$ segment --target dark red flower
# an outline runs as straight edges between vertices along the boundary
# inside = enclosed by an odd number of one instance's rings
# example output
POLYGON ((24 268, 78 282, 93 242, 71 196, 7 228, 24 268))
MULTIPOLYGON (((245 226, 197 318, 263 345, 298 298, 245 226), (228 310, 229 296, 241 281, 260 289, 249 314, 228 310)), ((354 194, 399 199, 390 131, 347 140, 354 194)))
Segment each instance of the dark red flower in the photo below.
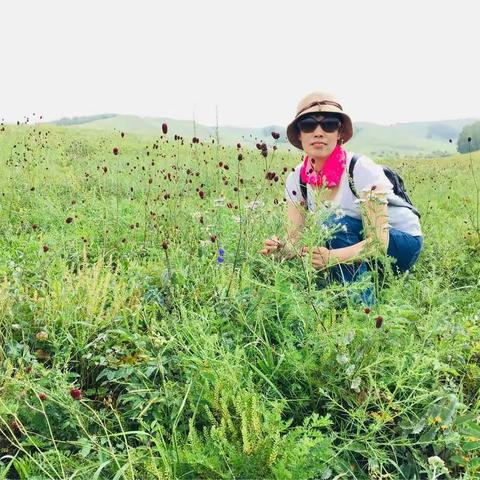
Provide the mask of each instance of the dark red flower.
POLYGON ((376 328, 381 328, 383 321, 383 317, 379 315, 375 319, 375 324, 376 328))
POLYGON ((241 154, 239 154, 237 158, 238 158, 238 161, 242 161, 243 159, 243 155, 241 154))
POLYGON ((45 401, 47 399, 47 395, 46 394, 42 392, 42 393, 39 394, 39 398, 41 401, 45 401))
POLYGON ((206 194, 202 191, 199 191, 199 195, 201 199, 203 199, 205 195, 206 194))
POLYGON ((37 224, 32 224, 32 229, 35 230, 39 227, 38 226, 37 224))
POLYGON ((276 140, 278 140, 280 138, 280 134, 277 132, 271 132, 272 137, 276 140))
POLYGON ((217 235, 211 235, 210 239, 213 244, 216 240, 217 238, 217 235))
POLYGON ((162 244, 162 248, 165 250, 169 249, 168 248, 168 243, 167 241, 163 241, 162 244))
POLYGON ((73 399, 76 400, 80 400, 82 395, 81 392, 81 390, 75 387, 72 387, 70 390, 70 394, 73 399))
POLYGON ((365 307, 364 310, 365 313, 368 314, 372 311, 371 310, 369 307, 365 307))
POLYGON ((47 245, 43 245, 43 250, 44 252, 48 252, 49 248, 47 245))
POLYGON ((118 155, 119 151, 118 147, 114 147, 113 150, 112 149, 114 155, 118 155))
POLYGON ((241 144, 239 143, 237 143, 237 147, 238 149, 241 148, 241 144))
POLYGON ((168 127, 166 123, 162 123, 162 130, 163 134, 167 134, 168 132, 168 127))
POLYGON ((66 223, 69 224, 73 222, 73 217, 67 217, 66 219, 66 223))

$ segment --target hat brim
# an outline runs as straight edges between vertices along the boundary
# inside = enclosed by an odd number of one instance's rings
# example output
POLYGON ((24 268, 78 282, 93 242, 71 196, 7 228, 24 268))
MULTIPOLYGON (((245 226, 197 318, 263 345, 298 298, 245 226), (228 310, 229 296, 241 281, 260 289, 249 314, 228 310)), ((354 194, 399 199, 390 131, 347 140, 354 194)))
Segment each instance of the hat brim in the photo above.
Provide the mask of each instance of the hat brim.
POLYGON ((344 144, 353 137, 353 126, 350 117, 338 108, 332 105, 314 105, 297 115, 293 121, 287 126, 286 132, 289 142, 297 148, 303 150, 299 137, 298 130, 295 123, 302 117, 310 113, 334 113, 342 117, 342 131, 341 136, 344 144))

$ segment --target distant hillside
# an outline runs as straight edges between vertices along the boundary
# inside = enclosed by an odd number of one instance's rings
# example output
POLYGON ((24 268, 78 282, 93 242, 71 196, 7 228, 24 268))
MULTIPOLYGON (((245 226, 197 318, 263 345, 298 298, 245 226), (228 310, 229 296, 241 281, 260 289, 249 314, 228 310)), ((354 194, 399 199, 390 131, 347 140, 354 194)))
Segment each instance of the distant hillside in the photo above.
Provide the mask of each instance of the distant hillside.
MULTIPOLYGON (((456 141, 460 132, 464 126, 476 122, 476 118, 439 121, 398 123, 390 125, 382 125, 365 122, 356 122, 354 138, 347 144, 350 150, 361 152, 379 157, 396 155, 417 156, 440 156, 456 153, 456 141)), ((120 131, 143 135, 160 135, 162 123, 168 123, 169 135, 178 134, 190 140, 195 135, 206 142, 216 138, 216 127, 199 124, 193 125, 192 120, 179 120, 168 118, 141 117, 130 115, 105 114, 88 117, 74 117, 74 119, 63 119, 55 123, 59 125, 69 125, 82 128, 111 131, 120 131)), ((253 145, 261 140, 272 143, 271 131, 277 131, 282 135, 277 143, 280 148, 289 148, 294 149, 287 141, 284 127, 272 125, 260 128, 249 128, 230 126, 220 126, 219 131, 220 144, 233 145, 238 142, 245 144, 253 145)))

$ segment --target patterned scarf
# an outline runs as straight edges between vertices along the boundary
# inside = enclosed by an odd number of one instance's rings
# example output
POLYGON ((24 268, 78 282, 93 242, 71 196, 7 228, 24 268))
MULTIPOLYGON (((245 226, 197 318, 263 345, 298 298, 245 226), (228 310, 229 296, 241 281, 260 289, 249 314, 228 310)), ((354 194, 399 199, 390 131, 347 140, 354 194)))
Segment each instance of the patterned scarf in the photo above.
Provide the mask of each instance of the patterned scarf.
POLYGON ((324 181, 326 187, 331 188, 337 186, 339 183, 345 168, 347 156, 346 151, 338 144, 326 160, 321 170, 317 173, 314 168, 311 158, 305 155, 300 173, 302 181, 315 186, 320 186, 324 184, 324 181))

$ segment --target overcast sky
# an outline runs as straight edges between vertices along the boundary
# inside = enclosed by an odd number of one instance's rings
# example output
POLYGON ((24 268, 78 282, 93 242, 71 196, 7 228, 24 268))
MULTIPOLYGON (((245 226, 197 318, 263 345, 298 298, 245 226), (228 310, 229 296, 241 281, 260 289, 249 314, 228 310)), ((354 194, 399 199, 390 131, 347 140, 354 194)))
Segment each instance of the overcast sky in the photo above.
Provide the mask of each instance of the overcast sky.
POLYGON ((390 0, 242 1, 66 0, 1 0, 0 19, 1 53, 0 82, 0 118, 14 122, 34 113, 50 120, 65 116, 113 113, 192 119, 194 112, 197 122, 214 125, 217 105, 220 125, 263 126, 274 124, 286 125, 293 116, 299 99, 315 89, 334 92, 354 121, 370 121, 387 124, 401 121, 439 120, 480 116, 478 61, 480 41, 480 0, 390 0))

